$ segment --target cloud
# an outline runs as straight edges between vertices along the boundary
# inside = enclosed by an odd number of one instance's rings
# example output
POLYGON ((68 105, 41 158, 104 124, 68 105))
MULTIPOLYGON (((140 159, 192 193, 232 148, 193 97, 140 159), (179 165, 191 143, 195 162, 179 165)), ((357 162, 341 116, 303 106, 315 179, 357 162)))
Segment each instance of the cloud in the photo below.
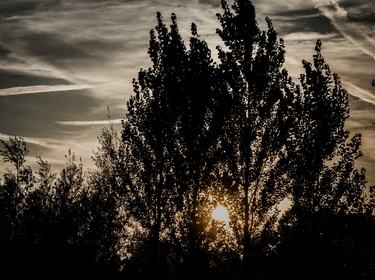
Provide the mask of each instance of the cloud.
MULTIPOLYGON (((60 144, 53 140, 48 140, 45 138, 43 138, 43 141, 41 138, 27 137, 19 137, 21 138, 27 143, 34 144, 39 146, 48 147, 46 148, 60 149, 60 144), (55 142, 52 142, 53 141, 55 142)), ((5 141, 9 140, 9 135, 1 133, 0 134, 0 139, 4 140, 5 141)))
POLYGON ((369 91, 359 87, 350 82, 346 82, 345 85, 346 88, 349 94, 358 98, 361 99, 361 100, 369 103, 375 105, 375 95, 373 94, 369 91))
POLYGON ((79 126, 96 125, 105 125, 110 123, 111 122, 113 124, 120 124, 122 121, 122 119, 116 119, 112 120, 107 120, 89 121, 58 121, 54 123, 56 123, 65 126, 79 126))
MULTIPOLYGON (((5 49, 10 51, 13 58, 21 62, 17 64, 13 61, 2 62, 0 68, 10 71, 16 71, 36 76, 47 76, 53 78, 61 78, 72 84, 116 83, 120 86, 109 88, 105 92, 105 99, 128 97, 131 90, 131 79, 136 76, 139 69, 149 67, 151 63, 147 53, 149 38, 149 31, 157 25, 156 12, 161 11, 164 16, 166 25, 169 26, 171 12, 176 12, 181 32, 184 38, 190 37, 190 25, 192 21, 197 23, 199 32, 206 40, 208 36, 217 40, 213 23, 218 24, 213 7, 195 0, 188 3, 183 1, 142 1, 114 0, 110 1, 84 0, 71 1, 65 0, 54 1, 48 0, 17 0, 18 6, 7 0, 0 7, 13 12, 4 14, 5 19, 0 27, 0 43, 5 49), (36 4, 29 7, 26 2, 31 2, 36 4)), ((93 97, 102 98, 104 91, 95 89, 91 92, 93 97)))
POLYGON ((10 88, 0 89, 0 96, 18 95, 25 94, 29 94, 47 92, 68 91, 80 90, 84 89, 91 88, 91 86, 85 85, 37 85, 35 86, 13 87, 10 88))
MULTIPOLYGON (((103 126, 108 125, 106 107, 112 108, 113 123, 119 123, 126 110, 126 101, 133 91, 131 82, 141 68, 146 68, 152 65, 147 53, 150 30, 157 24, 155 12, 160 11, 164 17, 164 23, 169 26, 171 12, 176 12, 180 31, 187 46, 190 33, 190 23, 195 22, 203 39, 207 41, 216 59, 215 45, 224 45, 214 31, 220 24, 214 14, 223 12, 220 7, 220 0, 110 0, 0 0, 0 108, 3 114, 0 123, 0 132, 28 136, 27 141, 34 144, 30 152, 48 159, 65 162, 62 152, 72 148, 90 164, 90 152, 96 147, 97 136, 103 126), (31 94, 38 92, 48 92, 67 91, 63 94, 31 94), (74 91, 89 87, 91 90, 74 91)), ((313 54, 316 39, 324 39, 324 55, 334 72, 338 69, 343 81, 347 80, 354 85, 347 88, 351 94, 366 100, 366 104, 359 100, 357 106, 361 111, 364 104, 372 109, 375 100, 371 93, 371 87, 364 87, 373 80, 373 61, 350 41, 340 36, 335 28, 352 36, 358 44, 365 41, 353 37, 359 29, 371 37, 372 10, 370 0, 350 0, 334 1, 336 6, 327 1, 288 0, 283 2, 271 0, 253 0, 256 9, 258 21, 262 29, 267 28, 263 17, 268 16, 273 19, 275 28, 286 41, 287 55, 285 66, 293 77, 297 77, 302 70, 301 59, 308 59, 313 54), (320 13, 313 5, 320 7, 320 13)))
POLYGON ((285 1, 263 0, 253 0, 254 5, 256 9, 257 14, 264 16, 269 16, 273 17, 273 15, 278 14, 281 12, 292 11, 303 11, 307 9, 310 9, 312 6, 310 1, 302 0, 291 0, 285 1))
POLYGON ((0 3, 0 18, 6 18, 11 17, 15 15, 29 15, 33 13, 36 9, 37 7, 37 2, 35 1, 25 1, 21 0, 17 1, 11 0, 5 0, 0 3))
POLYGON ((213 6, 218 7, 221 5, 220 1, 216 0, 199 0, 199 2, 205 4, 209 4, 213 6))
POLYGON ((331 22, 334 26, 343 36, 356 45, 365 53, 375 59, 375 40, 366 34, 359 25, 348 20, 348 13, 344 8, 339 5, 339 0, 313 0, 315 7, 325 16, 331 20, 331 22))
POLYGON ((315 32, 296 32, 288 34, 282 38, 286 41, 306 41, 304 40, 311 41, 315 41, 318 39, 324 40, 328 40, 334 38, 335 36, 336 35, 331 33, 325 34, 323 34, 315 32))

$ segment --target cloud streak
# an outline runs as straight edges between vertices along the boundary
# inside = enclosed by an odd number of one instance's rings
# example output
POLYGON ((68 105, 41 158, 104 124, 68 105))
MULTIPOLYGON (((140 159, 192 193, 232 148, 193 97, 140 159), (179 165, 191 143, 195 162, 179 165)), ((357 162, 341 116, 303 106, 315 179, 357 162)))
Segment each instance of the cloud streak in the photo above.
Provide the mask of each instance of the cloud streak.
POLYGON ((113 124, 120 124, 122 120, 123 119, 115 119, 113 120, 106 120, 88 121, 59 121, 54 123, 56 123, 65 126, 79 126, 96 125, 104 125, 112 123, 113 124))
POLYGON ((37 85, 35 86, 13 87, 10 88, 0 89, 0 96, 6 96, 15 95, 28 94, 39 93, 48 92, 69 91, 79 90, 91 88, 93 86, 83 85, 37 85))
POLYGON ((346 88, 349 94, 371 104, 375 105, 375 95, 373 94, 369 91, 359 87, 350 82, 346 82, 345 85, 346 88))
MULTIPOLYGON (((156 12, 160 11, 164 17, 164 23, 169 27, 171 11, 177 14, 180 33, 188 46, 191 22, 196 22, 201 38, 206 40, 211 50, 213 58, 217 58, 215 46, 224 44, 214 31, 221 25, 214 14, 223 12, 220 6, 220 0, 195 0, 191 1, 173 0, 110 0, 57 0, 10 0, 0 2, 0 107, 2 114, 0 125, 1 139, 8 139, 7 134, 24 135, 27 142, 34 145, 30 152, 61 164, 66 164, 62 152, 72 148, 85 159, 85 165, 91 163, 91 151, 97 147, 97 135, 101 133, 101 128, 109 124, 106 108, 111 108, 112 123, 119 125, 126 111, 126 101, 133 92, 132 79, 136 77, 140 68, 146 69, 152 65, 148 55, 149 30, 157 25, 156 12), (47 94, 62 91, 66 91, 61 94, 47 94)), ((374 61, 363 52, 375 57, 374 36, 370 26, 373 22, 373 0, 291 0, 280 2, 272 0, 253 0, 261 29, 267 29, 264 17, 269 16, 280 36, 285 39, 287 55, 285 65, 292 77, 297 79, 302 70, 301 60, 311 58, 316 39, 324 40, 324 54, 333 71, 339 71, 344 85, 351 94, 366 102, 353 103, 361 113, 365 105, 369 112, 374 111, 375 98, 372 94, 371 82, 373 78, 374 61)), ((363 127, 363 119, 357 118, 361 128, 373 129, 374 124, 367 121, 363 127)), ((375 153, 371 152, 371 157, 375 159, 375 153)))
POLYGON ((356 45, 365 53, 375 59, 375 40, 368 36, 356 23, 349 22, 348 17, 347 11, 339 5, 339 0, 313 0, 315 7, 325 16, 330 20, 333 25, 343 36, 356 45))
POLYGON ((286 41, 315 41, 318 39, 322 39, 327 40, 331 39, 335 37, 335 35, 331 33, 327 34, 323 34, 316 32, 296 32, 288 34, 282 38, 286 41))
MULTIPOLYGON (((60 143, 52 143, 44 138, 43 140, 39 138, 31 137, 19 137, 21 138, 27 143, 33 144, 48 148, 56 149, 60 149, 60 143)), ((0 139, 6 141, 8 141, 10 135, 0 133, 0 139)))

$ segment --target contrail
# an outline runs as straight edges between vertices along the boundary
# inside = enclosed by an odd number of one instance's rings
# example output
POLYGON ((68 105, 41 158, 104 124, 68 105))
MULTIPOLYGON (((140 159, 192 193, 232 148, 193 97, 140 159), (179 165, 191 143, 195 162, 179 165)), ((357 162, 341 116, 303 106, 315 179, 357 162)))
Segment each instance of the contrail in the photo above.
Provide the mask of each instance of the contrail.
POLYGON ((286 41, 289 40, 293 41, 310 40, 325 39, 330 39, 335 35, 333 34, 323 34, 316 32, 296 32, 288 34, 282 38, 286 41))
POLYGON ((98 125, 109 124, 110 122, 113 124, 120 124, 122 120, 123 119, 116 119, 112 120, 107 120, 89 121, 59 121, 54 123, 56 123, 65 126, 81 126, 94 125, 98 125))
POLYGON ((348 93, 364 101, 372 104, 375 105, 375 95, 368 91, 357 86, 352 83, 348 82, 347 81, 344 85, 345 88, 347 89, 348 93))
POLYGON ((347 15, 347 11, 339 5, 339 0, 313 0, 315 7, 325 16, 330 20, 333 25, 343 36, 356 45, 365 53, 375 59, 375 40, 370 37, 365 33, 362 30, 357 24, 349 22, 347 15))
POLYGON ((14 95, 29 94, 46 92, 67 91, 79 90, 84 89, 90 88, 93 86, 83 85, 37 85, 35 86, 14 87, 8 88, 0 89, 0 96, 9 96, 14 95))

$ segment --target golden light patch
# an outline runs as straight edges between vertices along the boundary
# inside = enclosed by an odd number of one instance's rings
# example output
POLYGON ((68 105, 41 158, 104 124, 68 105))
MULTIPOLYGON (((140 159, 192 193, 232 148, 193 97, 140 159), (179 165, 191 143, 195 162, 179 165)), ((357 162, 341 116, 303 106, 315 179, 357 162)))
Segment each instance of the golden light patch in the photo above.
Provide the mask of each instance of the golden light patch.
POLYGON ((227 225, 229 222, 229 217, 228 210, 223 206, 220 205, 214 209, 212 213, 212 218, 216 219, 216 220, 225 222, 227 225))

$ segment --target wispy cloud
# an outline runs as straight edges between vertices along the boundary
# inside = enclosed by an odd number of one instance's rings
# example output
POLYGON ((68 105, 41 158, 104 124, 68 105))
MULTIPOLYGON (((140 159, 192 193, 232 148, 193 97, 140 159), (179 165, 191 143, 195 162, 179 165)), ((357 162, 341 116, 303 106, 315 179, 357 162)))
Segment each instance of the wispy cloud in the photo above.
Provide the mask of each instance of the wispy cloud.
POLYGON ((18 95, 25 94, 29 94, 47 92, 68 91, 80 90, 90 88, 93 86, 83 85, 36 85, 38 86, 33 86, 15 87, 0 89, 0 96, 18 95))
POLYGON ((369 91, 359 87, 350 82, 346 82, 344 85, 346 88, 349 94, 358 98, 361 99, 361 100, 372 104, 375 105, 375 95, 369 91))
POLYGON ((286 41, 305 41, 303 40, 311 41, 315 41, 318 39, 324 39, 326 40, 331 39, 335 37, 335 35, 330 33, 328 34, 323 34, 316 32, 296 32, 288 34, 282 38, 286 41))
MULTIPOLYGON (((20 137, 27 143, 33 144, 49 148, 58 149, 60 149, 60 144, 62 143, 57 143, 56 141, 52 142, 44 138, 43 139, 39 138, 29 137, 20 137)), ((1 133, 0 134, 0 139, 4 140, 5 141, 9 140, 9 135, 1 133)))
POLYGON ((112 120, 106 120, 88 121, 59 121, 55 123, 65 126, 79 126, 96 125, 102 125, 109 124, 110 122, 113 124, 120 124, 122 120, 123 119, 116 119, 112 120))
MULTIPOLYGON (((0 1, 0 75, 0 106, 2 113, 0 132, 29 136, 23 138, 32 145, 30 154, 40 155, 47 160, 65 163, 64 153, 70 148, 85 159, 85 165, 91 163, 91 151, 97 147, 97 138, 102 126, 108 125, 106 108, 110 107, 113 118, 112 123, 119 123, 126 110, 126 101, 133 92, 132 83, 140 68, 148 68, 151 64, 148 54, 149 30, 157 25, 156 12, 161 11, 165 24, 169 27, 171 11, 177 13, 179 28, 187 45, 190 34, 190 25, 192 21, 197 24, 199 33, 208 43, 216 59, 215 45, 224 45, 214 31, 220 26, 215 14, 223 12, 220 6, 220 0, 194 0, 190 1, 174 0, 114 0, 108 1, 88 0, 0 1), (67 91, 63 94, 47 94, 54 91, 67 91), (90 87, 90 93, 76 91, 90 87), (1 97, 18 95, 18 99, 1 97)), ((275 28, 284 39, 287 47, 286 67, 292 77, 297 79, 302 70, 301 59, 309 59, 314 52, 314 41, 319 38, 324 40, 324 55, 332 70, 339 73, 349 93, 371 104, 368 110, 372 110, 375 99, 371 92, 371 86, 365 87, 373 78, 373 62, 362 50, 367 50, 373 58, 375 50, 371 28, 373 0, 291 0, 285 1, 263 0, 252 0, 256 8, 258 22, 263 30, 267 27, 263 17, 268 16, 273 20, 275 28), (336 30, 343 34, 346 39, 339 36, 336 30), (364 13, 367 19, 364 23, 364 13)), ((365 122, 365 128, 374 128, 373 122, 365 122)), ((362 110, 363 102, 358 102, 358 110, 362 110)), ((8 139, 8 135, 0 134, 1 139, 8 139)), ((368 142, 369 151, 374 147, 368 142)))
POLYGON ((363 31, 359 25, 348 20, 348 13, 343 7, 339 5, 339 0, 312 0, 315 6, 323 15, 327 17, 338 31, 346 38, 353 43, 359 47, 362 51, 375 59, 375 40, 369 36, 363 31))

